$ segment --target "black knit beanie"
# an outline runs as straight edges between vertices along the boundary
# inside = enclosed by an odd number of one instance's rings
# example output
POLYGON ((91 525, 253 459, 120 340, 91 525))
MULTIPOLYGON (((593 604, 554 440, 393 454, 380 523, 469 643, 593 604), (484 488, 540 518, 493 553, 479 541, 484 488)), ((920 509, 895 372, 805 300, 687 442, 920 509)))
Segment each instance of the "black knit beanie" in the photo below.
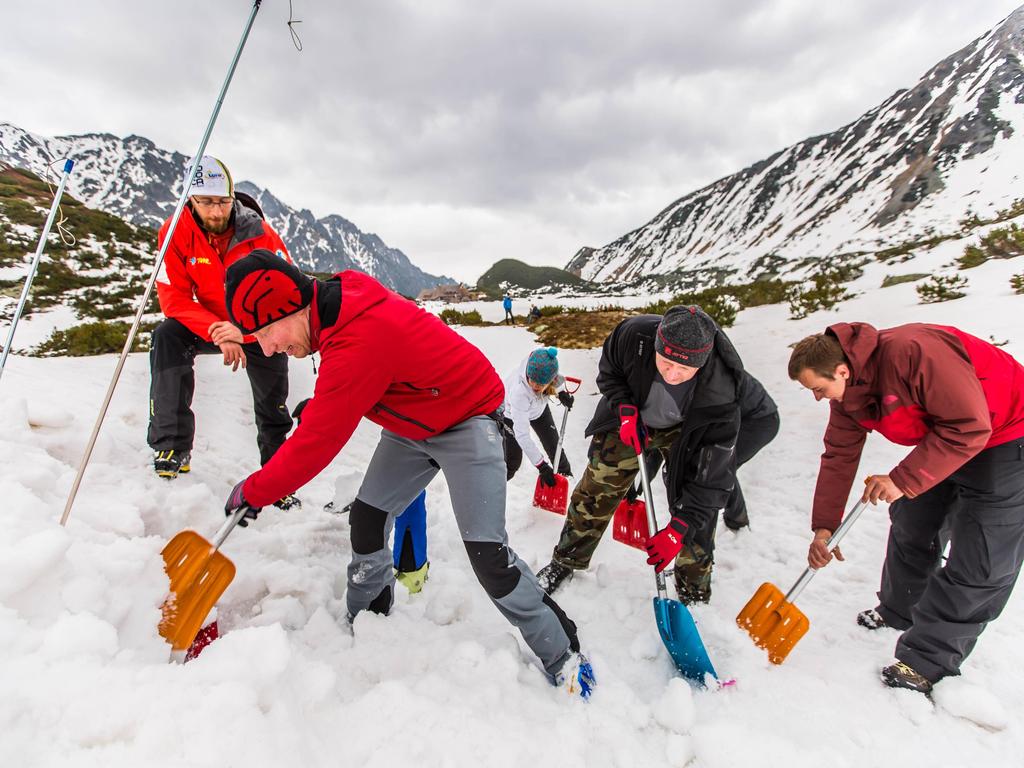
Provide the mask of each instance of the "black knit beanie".
POLYGON ((674 306, 667 311, 658 327, 655 343, 655 348, 658 353, 673 362, 692 367, 699 367, 705 364, 710 357, 713 347, 717 326, 710 316, 697 306, 674 306))

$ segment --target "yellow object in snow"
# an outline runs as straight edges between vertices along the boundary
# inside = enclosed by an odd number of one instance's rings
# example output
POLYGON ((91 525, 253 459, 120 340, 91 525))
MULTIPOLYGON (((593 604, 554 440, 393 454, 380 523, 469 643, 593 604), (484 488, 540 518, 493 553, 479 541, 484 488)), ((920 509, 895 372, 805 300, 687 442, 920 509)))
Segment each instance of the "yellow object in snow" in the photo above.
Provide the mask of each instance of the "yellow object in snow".
POLYGON ((423 588, 424 584, 428 577, 429 561, 420 568, 414 571, 409 572, 401 571, 396 571, 396 579, 406 587, 410 594, 418 594, 423 588))

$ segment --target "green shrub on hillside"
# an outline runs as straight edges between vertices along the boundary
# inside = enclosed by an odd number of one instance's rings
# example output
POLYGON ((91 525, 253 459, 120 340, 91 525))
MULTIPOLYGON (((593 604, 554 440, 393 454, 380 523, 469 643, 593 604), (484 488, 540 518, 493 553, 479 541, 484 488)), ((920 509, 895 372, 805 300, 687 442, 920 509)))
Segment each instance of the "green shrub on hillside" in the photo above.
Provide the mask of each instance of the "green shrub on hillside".
POLYGON ((809 285, 795 285, 791 287, 787 295, 791 319, 801 319, 816 311, 832 309, 836 304, 851 297, 849 293, 842 283, 842 278, 847 275, 842 269, 825 269, 814 276, 809 285))
MULTIPOLYGON (((85 356, 121 352, 132 324, 125 322, 110 323, 99 321, 77 325, 67 329, 54 331, 47 340, 34 349, 34 354, 41 356, 85 356)), ((147 351, 150 345, 150 335, 155 324, 142 325, 132 345, 132 352, 147 351)))
POLYGON ((664 314, 671 306, 692 304, 700 306, 719 323, 720 327, 729 327, 734 323, 738 311, 745 308, 779 303, 785 300, 787 289, 792 283, 776 280, 767 280, 738 285, 728 285, 718 286, 691 293, 678 294, 667 300, 655 302, 640 308, 639 313, 664 314))
POLYGON ((546 305, 538 308, 542 317, 547 317, 560 315, 566 313, 566 308, 561 305, 546 305))
POLYGON ((916 290, 920 298, 920 303, 936 303, 960 298, 965 295, 962 289, 966 288, 968 282, 967 278, 961 275, 933 275, 930 280, 918 286, 916 290))
POLYGON ((1012 275, 1009 281, 1011 286, 1016 294, 1024 294, 1024 273, 1012 275))
POLYGON ((467 325, 472 326, 477 325, 481 325, 483 321, 479 312, 475 310, 471 310, 464 312, 449 308, 442 311, 439 316, 447 325, 467 325))
POLYGON ((978 266, 990 259, 1004 259, 1013 258, 1024 254, 1024 230, 1016 224, 1012 224, 1006 227, 995 228, 982 237, 978 246, 970 245, 966 247, 964 253, 957 261, 961 269, 966 269, 978 266))

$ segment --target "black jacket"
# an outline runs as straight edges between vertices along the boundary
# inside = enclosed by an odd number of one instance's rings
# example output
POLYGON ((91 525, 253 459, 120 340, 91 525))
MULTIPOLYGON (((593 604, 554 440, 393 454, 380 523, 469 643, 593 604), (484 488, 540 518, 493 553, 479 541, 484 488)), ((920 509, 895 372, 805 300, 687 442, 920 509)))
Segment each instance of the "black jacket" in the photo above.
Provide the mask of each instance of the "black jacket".
MULTIPOLYGON (((757 381, 744 372, 740 357, 724 332, 720 328, 716 333, 712 355, 698 373, 692 399, 684 421, 682 431, 671 450, 668 471, 668 492, 673 511, 690 525, 701 529, 717 519, 717 511, 725 506, 735 483, 735 445, 740 423, 740 401, 746 393, 753 407, 761 410, 774 405, 757 381), (746 379, 753 381, 757 386, 750 385, 746 379)), ((604 341, 597 380, 602 397, 586 430, 587 436, 619 429, 618 407, 624 403, 642 407, 647 398, 656 375, 654 339, 661 315, 642 315, 623 320, 604 341)))

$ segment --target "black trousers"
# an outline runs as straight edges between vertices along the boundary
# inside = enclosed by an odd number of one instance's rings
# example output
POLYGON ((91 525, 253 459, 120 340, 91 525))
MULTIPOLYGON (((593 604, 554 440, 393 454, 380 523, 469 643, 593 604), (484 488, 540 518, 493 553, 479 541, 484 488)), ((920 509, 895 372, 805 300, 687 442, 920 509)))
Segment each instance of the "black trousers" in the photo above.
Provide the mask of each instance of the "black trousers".
MULTIPOLYGON (((195 433, 195 417, 191 409, 195 386, 194 363, 196 354, 221 354, 218 346, 199 337, 176 319, 166 319, 153 330, 150 356, 151 378, 148 445, 155 450, 191 451, 195 433)), ((243 344, 247 360, 246 370, 252 390, 261 464, 265 464, 282 444, 292 426, 292 419, 287 408, 288 384, 287 356, 281 352, 267 358, 257 343, 243 344)))
MULTIPOLYGON (((758 419, 748 419, 741 422, 736 445, 736 465, 737 469, 750 460, 777 436, 780 426, 780 419, 777 412, 758 419)), ((747 524, 747 508, 738 476, 731 494, 724 509, 723 516, 726 521, 735 523, 734 527, 747 524)), ((662 464, 662 457, 660 451, 648 451, 646 463, 649 477, 654 478, 662 464)), ((642 492, 638 486, 632 486, 627 496, 633 502, 642 492)))
MULTIPOLYGON (((749 461, 776 437, 780 428, 780 417, 776 412, 759 419, 748 419, 741 422, 736 445, 736 465, 737 469, 749 461)), ((723 516, 726 521, 745 524, 747 519, 747 508, 738 476, 724 511, 723 516)))
MULTIPOLYGON (((538 437, 549 460, 553 463, 558 441, 558 430, 555 425, 550 409, 547 405, 542 414, 531 422, 531 428, 538 437)), ((504 418, 505 429, 503 430, 507 479, 511 481, 521 465, 523 454, 522 449, 513 433, 513 424, 510 419, 504 418)), ((565 476, 571 475, 571 468, 563 447, 563 451, 559 463, 557 473, 565 476)))
POLYGON ((891 525, 877 609, 890 626, 905 630, 897 642, 896 657, 933 682, 958 673, 963 660, 970 654, 986 624, 999 616, 1012 591, 1024 559, 1024 440, 1017 440, 982 451, 941 483, 914 499, 902 498, 890 505, 891 525), (951 543, 948 559, 943 566, 939 533, 946 527, 951 543))

